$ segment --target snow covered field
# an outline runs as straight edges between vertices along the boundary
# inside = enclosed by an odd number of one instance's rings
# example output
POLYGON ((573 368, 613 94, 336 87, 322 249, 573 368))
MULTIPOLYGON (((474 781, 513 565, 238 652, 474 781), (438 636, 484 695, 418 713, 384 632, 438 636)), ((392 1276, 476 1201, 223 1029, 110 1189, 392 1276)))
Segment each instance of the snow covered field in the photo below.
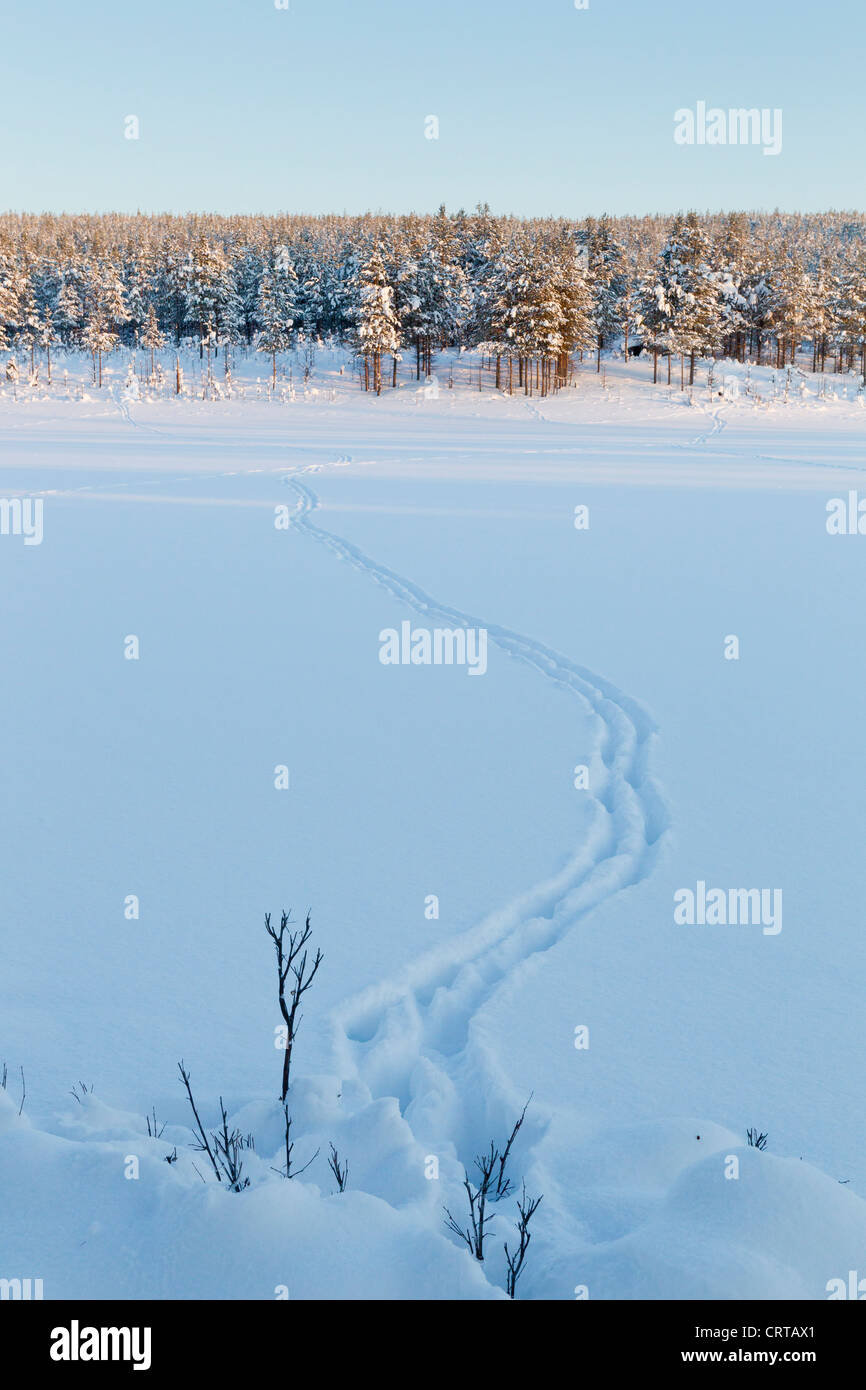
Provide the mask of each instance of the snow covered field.
POLYGON ((46 1297, 502 1298, 515 1201, 500 1202, 483 1266, 446 1232, 442 1205, 463 1216, 462 1167, 509 1131, 532 1094, 511 1170, 541 1202, 520 1298, 827 1298, 830 1280, 866 1275, 866 1122, 862 1102, 862 1006, 866 983, 860 826, 864 772, 864 536, 828 534, 828 502, 866 488, 863 399, 853 377, 815 377, 716 363, 712 393, 701 365, 693 395, 652 383, 648 361, 581 366, 576 387, 544 399, 476 389, 467 359, 437 364, 437 384, 366 396, 334 355, 269 398, 261 358, 239 364, 232 398, 135 394, 116 356, 97 392, 81 359, 57 363, 54 388, 0 387, 0 498, 43 500, 43 541, 0 535, 4 651, 0 1054, 10 1066, 0 1105, 1 1276, 42 1278, 46 1297), (273 952, 261 919, 285 907, 311 919, 325 961, 305 1002, 291 1094, 297 1164, 321 1150, 304 1176, 284 1182, 273 952), (224 1098, 231 1122, 256 1141, 243 1158, 252 1187, 236 1195, 201 1179, 176 1061, 184 1058, 207 1126, 224 1098), (488 667, 381 664, 380 632, 484 628, 488 667), (773 912, 741 925, 675 921, 676 894, 764 889, 773 912), (326 1160, 331 1141, 350 1165, 347 1190, 338 1194, 326 1160), (770 1134, 765 1153, 745 1145, 750 1126, 770 1134), (165 1133, 147 1137, 152 1106, 165 1133))

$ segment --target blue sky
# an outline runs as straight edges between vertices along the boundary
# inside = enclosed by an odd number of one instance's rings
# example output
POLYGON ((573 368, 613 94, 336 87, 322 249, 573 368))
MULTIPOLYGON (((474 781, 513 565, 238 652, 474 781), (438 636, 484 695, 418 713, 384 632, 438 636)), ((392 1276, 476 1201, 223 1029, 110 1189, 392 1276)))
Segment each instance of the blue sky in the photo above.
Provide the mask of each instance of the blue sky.
POLYGON ((66 0, 0 0, 0 65, 4 134, 0 150, 0 206, 11 210, 92 211, 347 212, 453 209, 486 200, 496 212, 572 215, 741 207, 809 210, 863 206, 866 113, 862 0, 694 0, 590 0, 586 11, 564 0, 290 0, 286 11, 270 0, 66 0), (783 151, 776 158, 753 146, 681 146, 673 142, 674 111, 697 104, 782 109, 783 151), (138 116, 140 139, 124 139, 124 117, 138 116), (439 119, 439 139, 425 139, 425 117, 439 119))

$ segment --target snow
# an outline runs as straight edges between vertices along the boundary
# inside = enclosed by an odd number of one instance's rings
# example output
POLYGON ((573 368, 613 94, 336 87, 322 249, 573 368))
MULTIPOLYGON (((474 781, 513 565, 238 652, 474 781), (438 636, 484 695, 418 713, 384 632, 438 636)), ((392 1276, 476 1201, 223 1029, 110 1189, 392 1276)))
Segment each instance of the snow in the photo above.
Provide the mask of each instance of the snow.
POLYGON ((107 357, 103 392, 89 385, 89 362, 59 354, 53 387, 0 386, 0 496, 44 498, 43 544, 0 535, 7 678, 0 699, 5 739, 0 1053, 10 1065, 0 1104, 1 1277, 43 1277, 46 1296, 228 1298, 501 1298, 514 1201, 500 1203, 483 1267, 445 1231, 442 1204, 463 1215, 462 1165, 509 1130, 532 1093, 511 1169, 542 1200, 518 1296, 614 1298, 827 1298, 827 1282, 863 1267, 866 1177, 858 1035, 866 969, 860 908, 866 875, 856 836, 864 765, 861 537, 827 535, 827 501, 864 487, 862 398, 855 380, 716 363, 712 395, 701 364, 693 395, 653 382, 646 359, 583 364, 576 387, 544 399, 480 391, 470 355, 435 360, 436 395, 402 368, 400 390, 365 396, 338 352, 321 354, 309 383, 268 392, 260 356, 238 363, 231 397, 199 399, 196 357, 183 360, 188 396, 125 392, 127 355, 107 357), (296 1164, 321 1151, 304 1175, 284 1181, 274 966, 262 914, 288 907, 311 920, 326 959, 305 1004, 290 1093, 296 1164), (490 637, 483 680, 449 666, 382 666, 379 633, 407 621, 418 627, 484 626, 490 637), (244 1193, 223 1191, 196 1154, 176 1062, 184 1057, 206 1125, 224 1097, 232 1125, 255 1136, 244 1193), (783 928, 675 925, 674 894, 698 883, 783 891, 783 928), (332 1141, 350 1164, 348 1190, 338 1194, 325 1160, 332 1141), (749 1125, 770 1132, 766 1153, 744 1147, 749 1125), (154 1107, 165 1134, 148 1139, 144 1117, 154 1107), (123 659, 127 635, 140 637, 140 661, 123 659), (740 660, 724 660, 727 635, 740 637, 740 660), (575 506, 589 507, 589 530, 574 529, 575 506), (278 764, 290 768, 289 791, 273 787, 278 764), (589 767, 589 789, 574 788, 575 766, 589 767), (123 916, 128 894, 140 898, 139 919, 123 916))

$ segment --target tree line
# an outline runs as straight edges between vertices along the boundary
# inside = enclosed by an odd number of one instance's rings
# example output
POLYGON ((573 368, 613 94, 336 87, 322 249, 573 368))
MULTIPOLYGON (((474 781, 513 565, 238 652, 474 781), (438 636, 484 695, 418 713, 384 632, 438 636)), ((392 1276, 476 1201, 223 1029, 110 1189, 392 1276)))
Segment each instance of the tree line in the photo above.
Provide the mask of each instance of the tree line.
POLYGON ((481 350, 502 389, 553 391, 566 382, 574 352, 600 354, 609 346, 652 353, 656 380, 660 358, 679 357, 681 385, 693 380, 696 359, 720 355, 784 365, 806 351, 813 370, 866 370, 866 215, 858 213, 790 214, 680 214, 672 218, 521 219, 498 216, 481 204, 472 213, 365 217, 73 216, 9 214, 0 217, 0 352, 25 355, 34 374, 55 345, 90 352, 101 376, 102 357, 119 345, 142 347, 151 356, 168 345, 194 342, 202 356, 242 347, 267 354, 275 381, 279 354, 329 341, 348 345, 356 352, 364 385, 379 394, 408 353, 418 379, 432 372, 434 352, 448 348, 481 350))

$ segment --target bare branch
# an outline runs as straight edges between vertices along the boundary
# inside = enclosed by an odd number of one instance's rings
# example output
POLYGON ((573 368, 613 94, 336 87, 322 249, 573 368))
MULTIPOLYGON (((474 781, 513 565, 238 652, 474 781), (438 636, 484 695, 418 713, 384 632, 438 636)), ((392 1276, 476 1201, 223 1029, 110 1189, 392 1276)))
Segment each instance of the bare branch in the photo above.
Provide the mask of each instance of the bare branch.
POLYGON ((515 1125, 500 1157, 495 1197, 496 1201, 508 1195, 511 1190, 511 1182, 506 1176, 506 1168, 512 1147, 516 1137, 523 1124, 528 1106, 532 1099, 531 1093, 515 1125))
POLYGON ((270 912, 265 914, 265 928, 274 945, 278 980, 278 1002, 286 1028, 286 1043, 284 1055, 280 1098, 283 1103, 288 1095, 293 1046, 300 1026, 299 1006, 302 997, 311 987, 323 959, 323 953, 317 948, 313 961, 309 962, 306 947, 312 935, 311 914, 307 913, 303 929, 291 931, 292 921, 289 913, 282 910, 279 928, 272 925, 270 912), (287 984, 291 975, 293 982, 287 991, 287 984))
POLYGON ((348 1173, 349 1169, 347 1161, 341 1165, 339 1154, 333 1143, 331 1143, 328 1164, 337 1182, 339 1192, 344 1192, 346 1188, 348 1173))
POLYGON ((543 1194, 531 1199, 527 1199, 524 1181, 522 1185, 522 1196, 518 1204, 518 1217, 517 1226, 519 1241, 517 1250, 512 1254, 506 1241, 504 1246, 507 1268, 507 1292, 509 1297, 514 1299, 516 1295, 516 1286, 522 1270, 531 1238, 529 1224, 535 1212, 543 1199, 543 1194))
POLYGON ((485 1241, 490 1223, 496 1215, 488 1210, 488 1204, 500 1201, 512 1191, 511 1181, 507 1174, 507 1165, 515 1139, 523 1123, 527 1109, 532 1097, 530 1096, 503 1149, 499 1149, 492 1139, 488 1150, 474 1157, 473 1162, 480 1178, 473 1184, 464 1169, 464 1183, 469 1209, 469 1226, 463 1229, 446 1207, 447 1226, 464 1241, 477 1260, 484 1261, 485 1241))
POLYGON ((199 1146, 202 1151, 207 1153, 218 1182, 222 1181, 220 1170, 203 1127, 196 1107, 191 1089, 189 1072, 185 1069, 182 1059, 178 1064, 181 1080, 185 1087, 189 1101, 196 1123, 200 1142, 199 1146))
POLYGON ((283 1104, 285 1128, 284 1135, 285 1157, 285 1167, 281 1169, 274 1168, 270 1170, 288 1179, 299 1176, 309 1168, 320 1152, 318 1148, 308 1162, 301 1168, 293 1171, 292 1164, 292 1156, 294 1148, 294 1143, 291 1139, 292 1118, 289 1113, 288 1103, 283 1104))

